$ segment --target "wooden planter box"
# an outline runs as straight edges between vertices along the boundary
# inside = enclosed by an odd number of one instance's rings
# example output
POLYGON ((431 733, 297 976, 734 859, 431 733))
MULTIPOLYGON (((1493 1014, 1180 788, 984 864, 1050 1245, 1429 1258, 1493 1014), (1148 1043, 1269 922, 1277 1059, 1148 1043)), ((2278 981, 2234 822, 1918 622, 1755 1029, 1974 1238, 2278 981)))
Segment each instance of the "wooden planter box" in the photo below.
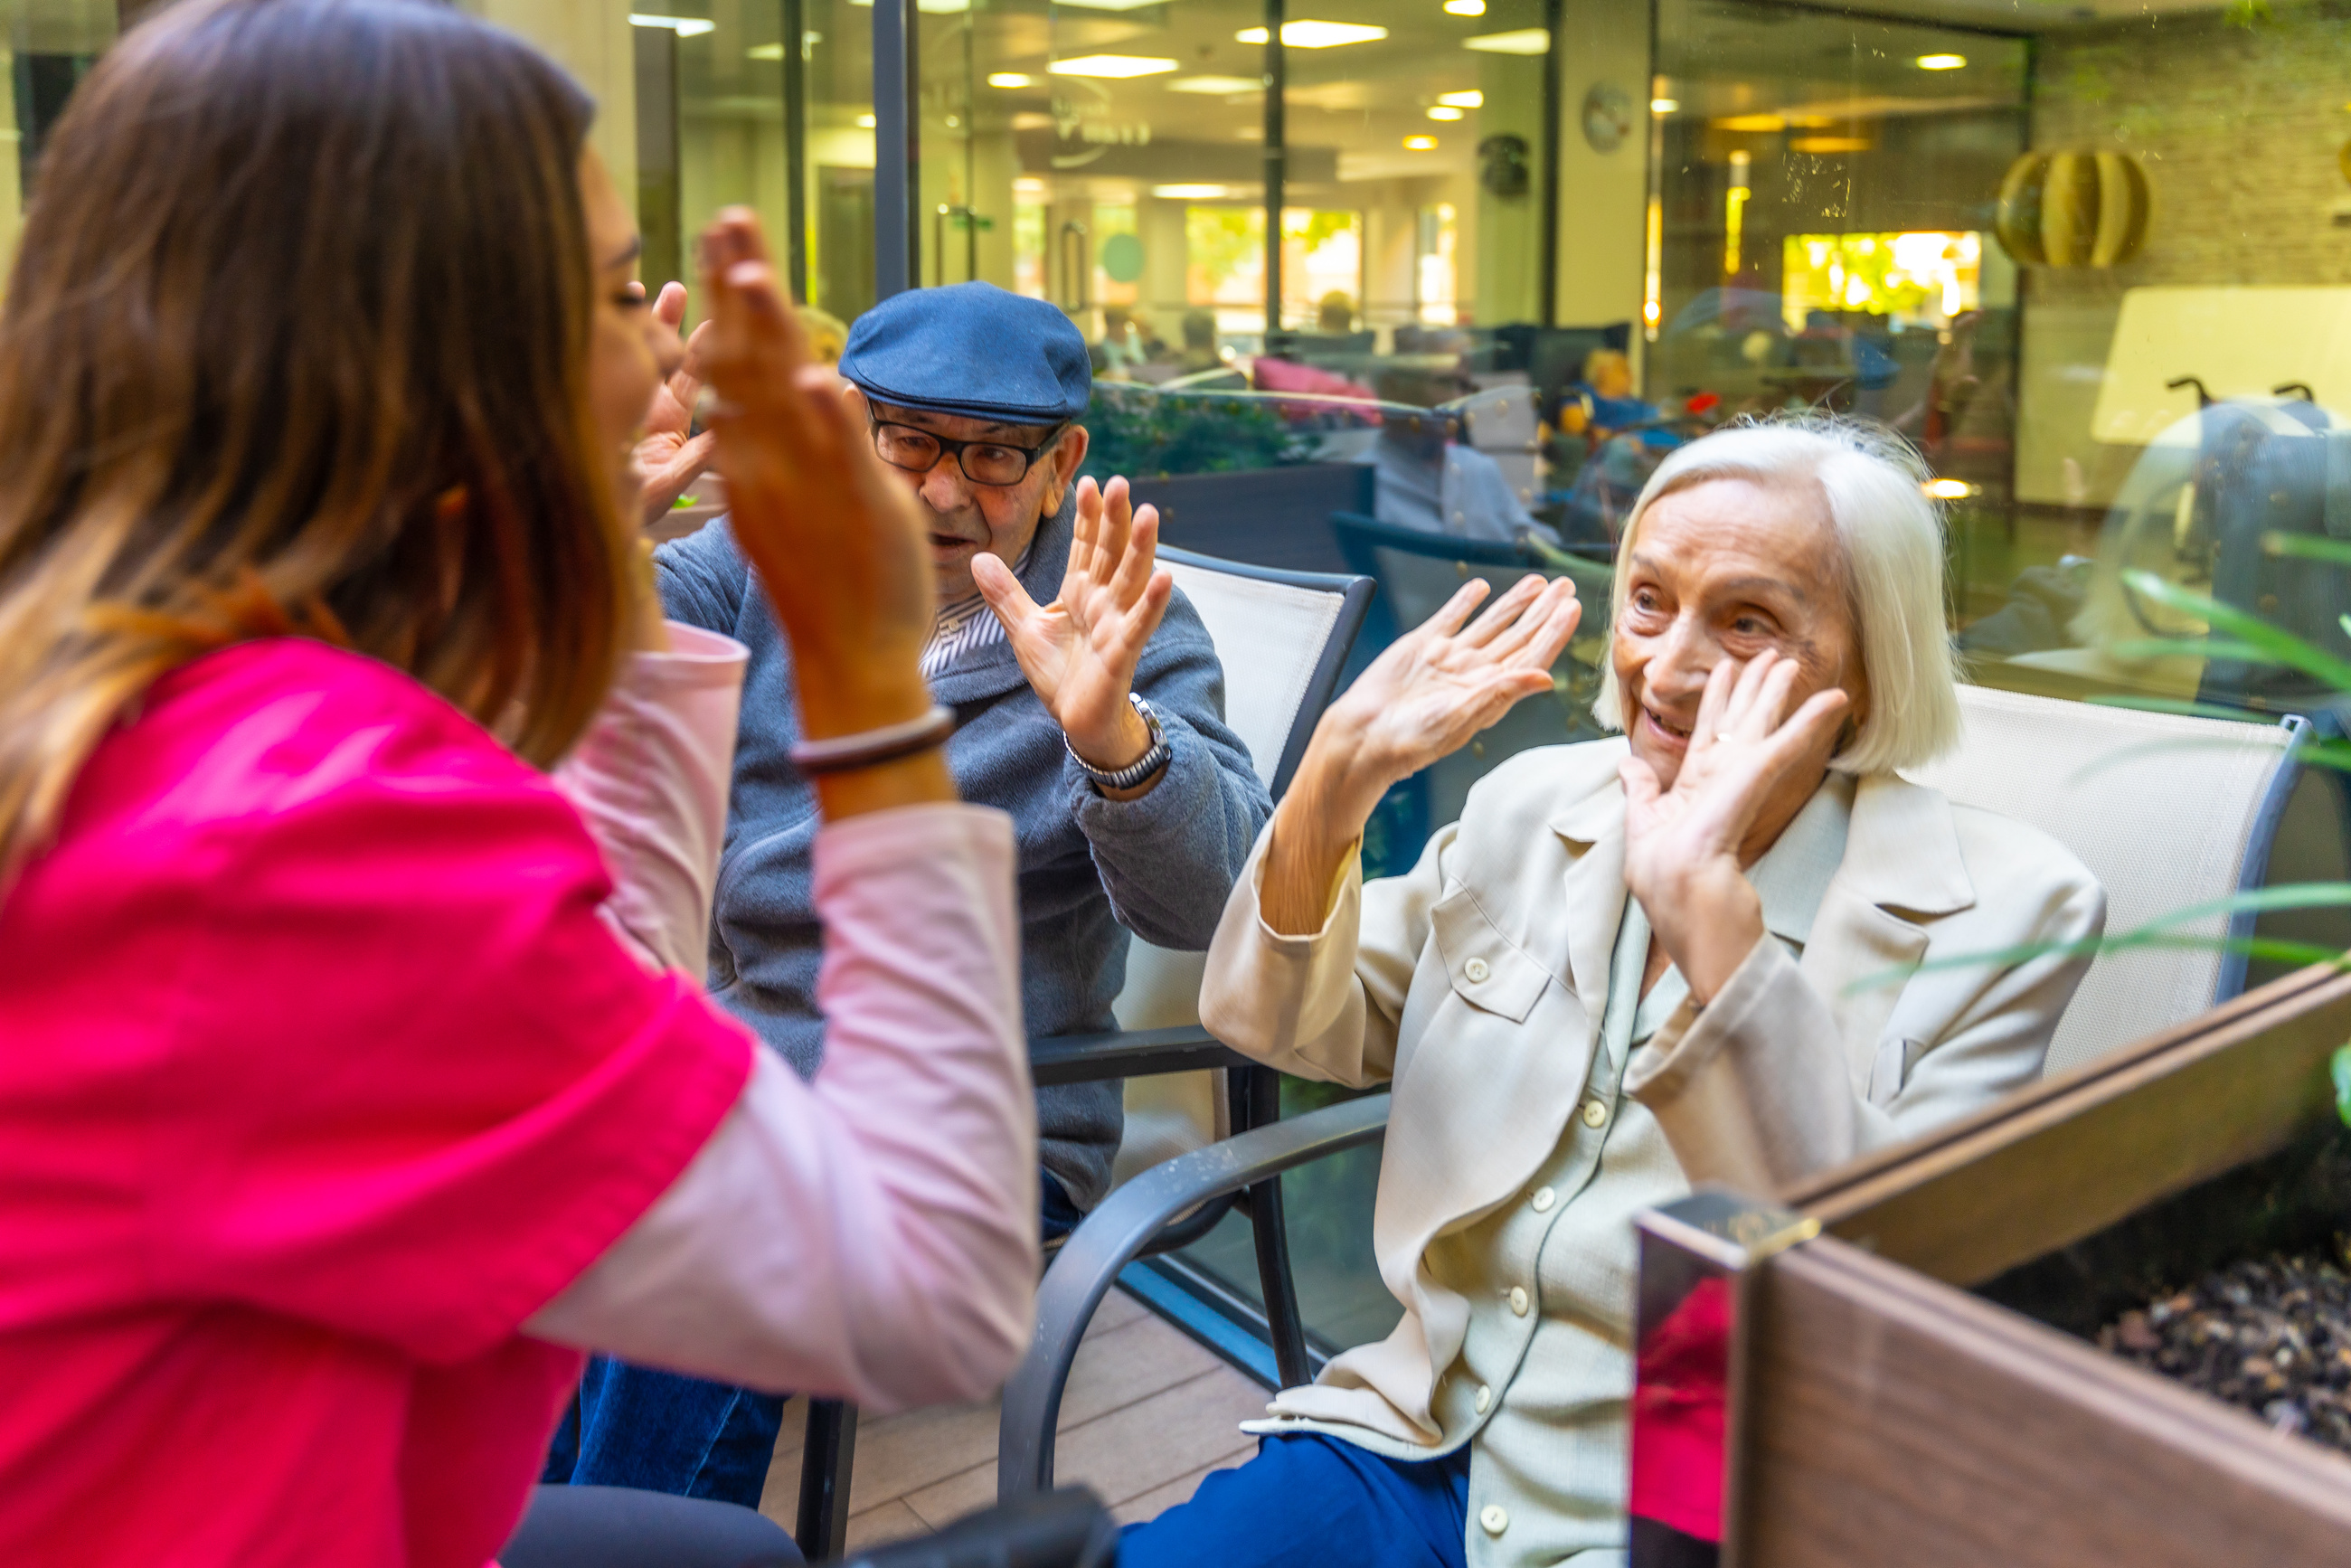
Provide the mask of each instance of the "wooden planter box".
POLYGON ((1635 1400, 1635 1568, 1718 1561, 1702 1522, 1673 1534, 1657 1525, 1704 1518, 1708 1497, 1688 1458, 1711 1429, 1722 1458, 1719 1562, 1744 1568, 1984 1568, 1987 1564, 2214 1568, 2351 1562, 2351 1457, 2273 1429, 2254 1416, 2103 1352, 2079 1335, 2147 1299, 2116 1275, 2132 1259, 2190 1278, 2241 1252, 2252 1228, 2325 1244, 2351 1222, 2313 1201, 2312 1161, 2342 1130, 2333 1110, 2325 1061, 2351 1034, 2351 977, 2314 968, 2248 995, 2204 1019, 2050 1082, 1928 1138, 1836 1170, 1771 1207, 1709 1192, 1642 1218, 1641 1388, 1635 1400), (1712 1362, 1689 1351, 1693 1322, 1720 1324, 1712 1362), (1708 1418, 1703 1392, 1709 1364, 1724 1396, 1708 1418))

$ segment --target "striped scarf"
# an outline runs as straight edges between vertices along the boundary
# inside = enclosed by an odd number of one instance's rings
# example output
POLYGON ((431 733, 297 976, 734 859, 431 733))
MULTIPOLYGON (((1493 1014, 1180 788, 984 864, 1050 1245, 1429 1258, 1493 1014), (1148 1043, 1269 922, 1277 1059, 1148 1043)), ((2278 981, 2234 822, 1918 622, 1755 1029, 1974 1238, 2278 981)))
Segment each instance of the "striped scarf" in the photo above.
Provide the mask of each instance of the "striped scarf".
MULTIPOLYGON (((934 680, 961 664, 978 651, 1005 642, 1005 629, 982 598, 977 594, 942 609, 920 656, 919 668, 925 681, 934 680)), ((1014 568, 1016 575, 1027 568, 1030 553, 1025 552, 1014 568)))

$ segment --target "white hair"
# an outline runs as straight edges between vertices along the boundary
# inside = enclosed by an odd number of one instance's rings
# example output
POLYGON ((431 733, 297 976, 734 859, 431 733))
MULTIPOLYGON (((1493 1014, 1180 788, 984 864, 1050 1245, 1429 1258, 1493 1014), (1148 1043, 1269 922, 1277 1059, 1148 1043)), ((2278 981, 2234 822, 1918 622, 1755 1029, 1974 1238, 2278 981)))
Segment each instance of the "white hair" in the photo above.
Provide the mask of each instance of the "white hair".
MULTIPOLYGON (((1958 744, 1960 728, 1954 657, 1945 619, 1943 531, 1938 508, 1925 492, 1929 471, 1914 448, 1893 432, 1875 423, 1817 412, 1737 423, 1673 451, 1652 475, 1627 518, 1619 549, 1611 596, 1611 628, 1623 612, 1631 556, 1645 514, 1662 497, 1708 481, 1734 477, 1761 484, 1813 484, 1823 495, 1843 570, 1868 691, 1867 714, 1831 763, 1836 770, 1863 776, 1925 764, 1958 744)), ((1593 712, 1604 727, 1623 728, 1626 716, 1611 655, 1593 712)))

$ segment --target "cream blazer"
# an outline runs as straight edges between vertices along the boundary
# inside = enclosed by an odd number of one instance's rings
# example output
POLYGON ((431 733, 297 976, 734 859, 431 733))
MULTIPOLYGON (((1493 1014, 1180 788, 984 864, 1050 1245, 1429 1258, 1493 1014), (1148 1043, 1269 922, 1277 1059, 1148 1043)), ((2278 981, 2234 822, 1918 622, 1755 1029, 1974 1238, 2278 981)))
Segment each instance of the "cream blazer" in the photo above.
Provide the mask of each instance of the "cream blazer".
MULTIPOLYGON (((1229 901, 1207 958, 1201 1017, 1221 1041, 1285 1071, 1353 1086, 1391 1082, 1395 1093, 1373 1223, 1380 1273, 1405 1312, 1390 1338, 1336 1357, 1297 1412, 1426 1444, 1433 1385, 1460 1350, 1470 1306, 1420 1265, 1431 1239, 1476 1221, 1518 1194, 1557 1146, 1585 1085, 1606 1004, 1610 961, 1624 907, 1624 800, 1616 768, 1628 747, 1621 738, 1520 753, 1482 780, 1407 874, 1366 884, 1351 858, 1324 927, 1310 936, 1277 935, 1260 917, 1263 833, 1229 901)), ((2076 857, 2039 831, 1886 774, 1857 781, 1844 855, 1798 961, 1767 935, 1707 1009, 1679 1010, 1632 1061, 1625 1089, 1656 1117, 1688 1182, 1728 1184, 1759 1194, 1971 1111, 2036 1078, 2058 1020, 2090 959, 2055 953, 2005 966, 1928 967, 1941 958, 2093 937, 2104 928, 2104 893, 2076 857)))

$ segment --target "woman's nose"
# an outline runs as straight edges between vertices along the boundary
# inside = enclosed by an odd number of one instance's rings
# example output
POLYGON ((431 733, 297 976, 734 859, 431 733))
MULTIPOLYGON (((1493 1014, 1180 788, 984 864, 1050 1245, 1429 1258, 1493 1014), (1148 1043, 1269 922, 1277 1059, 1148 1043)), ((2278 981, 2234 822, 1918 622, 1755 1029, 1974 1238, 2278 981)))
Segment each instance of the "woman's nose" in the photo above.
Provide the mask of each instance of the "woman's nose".
POLYGON ((1677 619, 1658 641, 1648 663, 1645 682, 1654 695, 1665 700, 1694 698, 1703 692, 1708 679, 1722 652, 1687 617, 1677 619))

